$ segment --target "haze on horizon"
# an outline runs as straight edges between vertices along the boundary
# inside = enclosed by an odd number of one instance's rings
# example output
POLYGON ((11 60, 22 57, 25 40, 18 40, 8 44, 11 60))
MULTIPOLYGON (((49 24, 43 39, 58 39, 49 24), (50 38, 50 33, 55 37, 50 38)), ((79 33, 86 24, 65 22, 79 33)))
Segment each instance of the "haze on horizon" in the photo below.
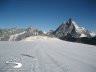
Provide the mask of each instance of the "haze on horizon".
POLYGON ((12 28, 10 27, 25 28, 31 26, 39 29, 45 31, 51 30, 51 29, 55 30, 62 22, 67 20, 70 16, 71 17, 76 21, 78 25, 92 31, 95 31, 96 33, 96 1, 94 0, 55 0, 57 1, 51 0, 0 0, 0 28, 12 28))

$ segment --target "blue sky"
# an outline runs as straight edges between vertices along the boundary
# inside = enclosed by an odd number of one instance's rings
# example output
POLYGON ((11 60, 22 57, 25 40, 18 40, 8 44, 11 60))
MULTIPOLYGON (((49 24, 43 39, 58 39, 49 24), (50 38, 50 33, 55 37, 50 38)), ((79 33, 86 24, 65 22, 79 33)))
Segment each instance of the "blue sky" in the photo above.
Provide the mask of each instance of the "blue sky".
POLYGON ((41 30, 43 30, 47 31, 52 29, 55 30, 62 22, 67 20, 70 16, 71 17, 77 22, 79 26, 85 27, 85 28, 90 30, 92 31, 96 31, 96 1, 94 0, 0 0, 0 28, 12 28, 10 27, 25 28, 31 26, 37 28, 41 30))

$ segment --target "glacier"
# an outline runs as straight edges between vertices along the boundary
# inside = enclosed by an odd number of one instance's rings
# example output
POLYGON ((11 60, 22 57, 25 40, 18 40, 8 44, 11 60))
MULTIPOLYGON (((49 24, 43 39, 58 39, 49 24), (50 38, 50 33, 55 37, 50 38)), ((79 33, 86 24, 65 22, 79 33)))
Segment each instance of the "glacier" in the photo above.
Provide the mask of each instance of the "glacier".
POLYGON ((96 46, 84 44, 78 43, 69 42, 60 40, 61 39, 47 37, 39 36, 34 38, 32 37, 31 37, 21 41, 13 41, 15 42, 9 41, 11 42, 6 41, 0 42, 0 72, 96 72, 96 46), (18 66, 17 62, 18 64, 19 62, 19 68, 18 66), (28 40, 31 39, 30 41, 28 40), (32 40, 33 39, 35 40, 32 40))

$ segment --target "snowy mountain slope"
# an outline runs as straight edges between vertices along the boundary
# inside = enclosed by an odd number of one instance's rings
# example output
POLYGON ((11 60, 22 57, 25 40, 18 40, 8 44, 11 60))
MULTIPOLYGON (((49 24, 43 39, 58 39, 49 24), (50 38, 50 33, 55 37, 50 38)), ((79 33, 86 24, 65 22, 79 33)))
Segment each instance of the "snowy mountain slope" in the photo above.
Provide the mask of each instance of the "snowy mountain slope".
POLYGON ((90 34, 93 38, 94 37, 96 36, 96 33, 94 32, 90 32, 90 34))
POLYGON ((29 28, 26 28, 22 29, 24 28, 16 29, 18 28, 14 29, 16 28, 4 29, 0 29, 0 41, 18 41, 23 39, 27 37, 39 35, 43 35, 43 32, 42 31, 32 27, 27 27, 29 28))
POLYGON ((80 37, 87 37, 87 35, 83 34, 81 34, 80 37))
POLYGON ((9 41, 15 41, 18 36, 24 34, 25 32, 26 31, 16 34, 10 36, 9 41))
POLYGON ((29 41, 42 40, 49 40, 47 39, 53 40, 58 38, 52 38, 48 36, 43 36, 37 35, 39 36, 31 36, 21 40, 22 41, 29 41))
POLYGON ((30 27, 26 29, 22 32, 15 34, 14 34, 9 37, 9 41, 17 41, 22 40, 22 39, 27 37, 32 36, 38 35, 38 30, 34 28, 30 27))
POLYGON ((8 28, 4 29, 0 29, 0 41, 8 41, 11 35, 20 34, 18 33, 24 32, 24 29, 20 28, 22 29, 12 28, 6 29, 8 28))
POLYGON ((0 72, 96 72, 96 46, 82 44, 78 43, 74 43, 60 40, 55 38, 54 40, 50 38, 50 39, 44 38, 39 40, 36 38, 37 40, 30 42, 32 41, 26 42, 27 41, 10 42, 0 42, 0 72), (13 68, 17 66, 18 67, 18 64, 13 64, 12 62, 21 64, 21 66, 19 66, 19 68, 13 68), (6 61, 10 63, 8 64, 6 64, 6 61))
POLYGON ((80 28, 75 21, 72 21, 72 23, 76 29, 76 30, 80 29, 80 28))

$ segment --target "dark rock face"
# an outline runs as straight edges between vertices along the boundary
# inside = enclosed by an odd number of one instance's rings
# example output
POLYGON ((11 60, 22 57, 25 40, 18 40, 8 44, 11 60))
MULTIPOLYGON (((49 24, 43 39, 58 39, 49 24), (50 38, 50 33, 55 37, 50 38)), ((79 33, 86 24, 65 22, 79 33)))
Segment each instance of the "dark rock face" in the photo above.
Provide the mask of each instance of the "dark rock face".
POLYGON ((53 30, 49 30, 51 31, 47 32, 47 36, 52 37, 56 36, 54 35, 54 31, 53 30))
POLYGON ((67 34, 67 35, 60 38, 62 40, 71 41, 72 42, 76 42, 77 38, 72 37, 72 35, 71 34, 67 34))
POLYGON ((96 45, 96 37, 88 38, 89 37, 86 37, 78 39, 77 43, 78 42, 85 43, 85 44, 89 44, 96 45))
POLYGON ((91 38, 87 37, 77 38, 72 37, 72 35, 71 34, 67 34, 66 36, 59 38, 62 40, 64 40, 74 42, 82 43, 87 44, 96 45, 96 36, 94 37, 89 37, 91 38))

